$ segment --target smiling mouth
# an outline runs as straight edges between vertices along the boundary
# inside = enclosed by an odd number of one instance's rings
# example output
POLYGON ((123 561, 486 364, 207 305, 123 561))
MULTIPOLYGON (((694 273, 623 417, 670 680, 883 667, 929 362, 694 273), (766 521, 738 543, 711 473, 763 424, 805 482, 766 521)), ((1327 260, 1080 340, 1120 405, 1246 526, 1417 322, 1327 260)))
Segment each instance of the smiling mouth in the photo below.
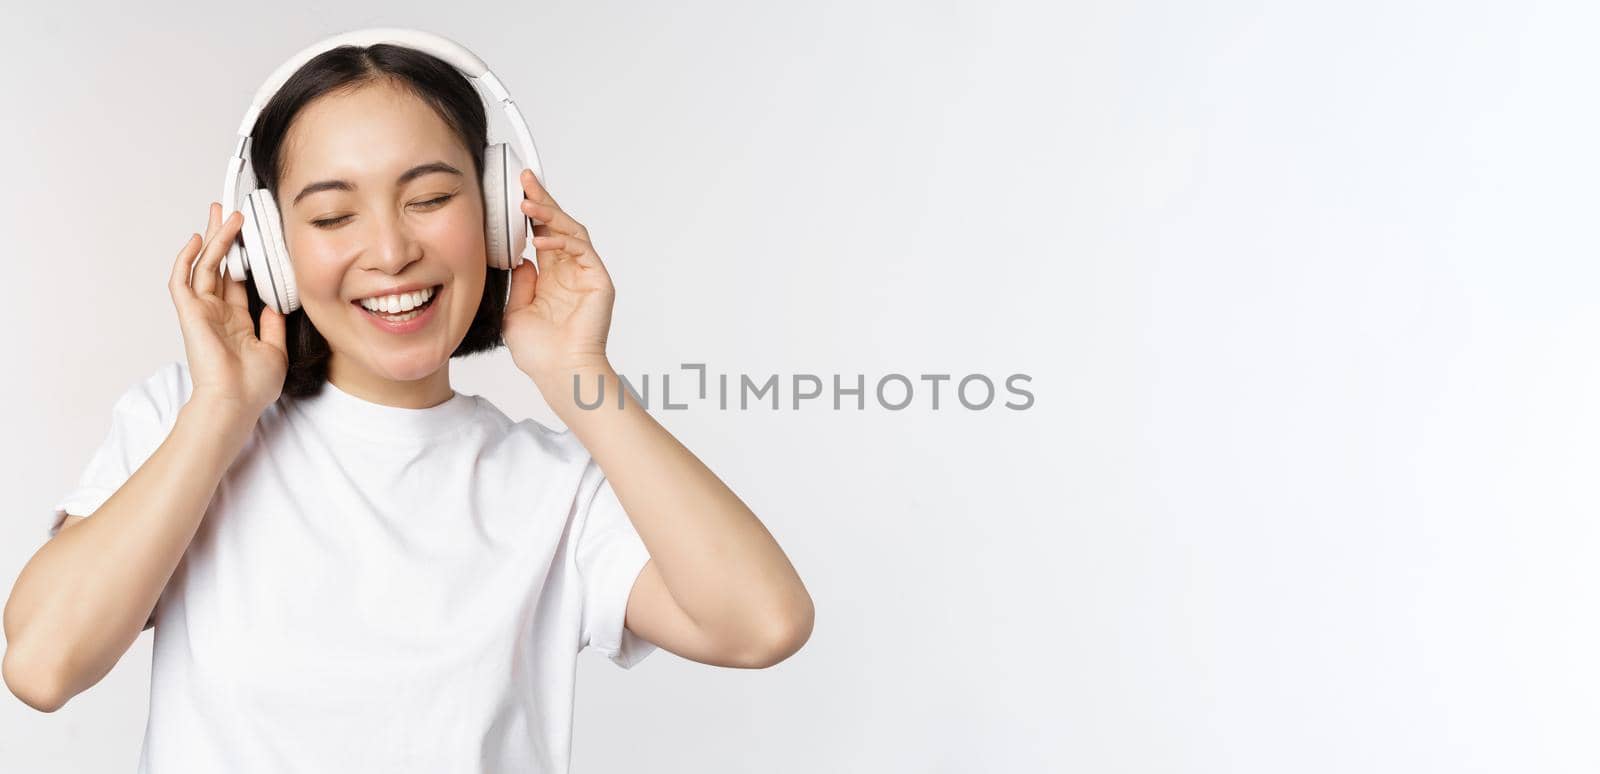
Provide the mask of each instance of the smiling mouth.
POLYGON ((418 306, 407 311, 396 313, 390 313, 371 310, 361 304, 359 300, 350 302, 363 312, 381 320, 393 323, 402 323, 417 317, 428 309, 439 297, 442 291, 443 284, 432 286, 429 298, 418 306))

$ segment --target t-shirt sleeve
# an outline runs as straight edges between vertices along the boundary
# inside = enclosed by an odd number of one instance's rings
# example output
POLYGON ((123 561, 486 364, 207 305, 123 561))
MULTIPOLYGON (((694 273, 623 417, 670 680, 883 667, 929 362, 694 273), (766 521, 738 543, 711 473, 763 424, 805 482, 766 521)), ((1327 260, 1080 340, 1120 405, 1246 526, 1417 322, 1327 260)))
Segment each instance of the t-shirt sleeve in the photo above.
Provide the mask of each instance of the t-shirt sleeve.
POLYGON ((578 535, 575 554, 578 574, 583 592, 582 645, 598 647, 612 662, 625 669, 630 668, 655 650, 657 646, 624 628, 626 608, 633 585, 650 557, 646 547, 597 464, 590 458, 580 480, 574 532, 578 535))
POLYGON ((190 389, 186 367, 183 363, 173 362, 162 366, 153 374, 128 388, 113 405, 109 431, 82 471, 75 486, 56 502, 48 524, 48 534, 52 539, 63 525, 66 515, 91 516, 149 458, 165 439, 175 423, 178 410, 187 399, 190 389))

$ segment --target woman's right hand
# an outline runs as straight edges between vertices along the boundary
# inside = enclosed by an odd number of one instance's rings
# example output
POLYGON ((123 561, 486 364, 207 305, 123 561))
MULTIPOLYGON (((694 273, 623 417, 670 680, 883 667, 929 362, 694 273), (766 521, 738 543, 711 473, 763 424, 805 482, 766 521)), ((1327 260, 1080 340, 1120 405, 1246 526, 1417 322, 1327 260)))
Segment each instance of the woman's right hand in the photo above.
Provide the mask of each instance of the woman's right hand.
POLYGON ((262 308, 259 339, 250 316, 246 291, 242 282, 221 276, 219 268, 244 219, 238 210, 221 222, 221 204, 212 202, 206 238, 193 233, 178 254, 168 286, 177 311, 193 386, 192 399, 208 400, 248 413, 253 420, 280 396, 287 369, 284 316, 268 307, 262 308))

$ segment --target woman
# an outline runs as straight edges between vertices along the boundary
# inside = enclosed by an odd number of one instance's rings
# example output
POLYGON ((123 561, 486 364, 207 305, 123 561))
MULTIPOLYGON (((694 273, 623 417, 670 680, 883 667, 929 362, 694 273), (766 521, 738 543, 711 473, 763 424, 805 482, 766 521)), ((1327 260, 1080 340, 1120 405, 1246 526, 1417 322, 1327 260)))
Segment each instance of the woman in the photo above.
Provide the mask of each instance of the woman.
POLYGON ((126 392, 115 405, 112 430, 56 513, 51 539, 29 560, 6 605, 5 681, 29 705, 50 712, 103 677, 144 628, 155 627, 150 710, 140 771, 563 771, 567 766, 577 651, 592 644, 625 669, 659 646, 700 663, 757 669, 786 659, 810 636, 812 601, 781 549, 740 499, 633 401, 584 411, 574 387, 620 389, 605 348, 615 290, 586 232, 525 169, 522 178, 540 260, 505 271, 487 266, 481 174, 488 127, 482 102, 461 73, 426 52, 381 44, 333 49, 310 60, 281 87, 255 123, 251 165, 278 202, 302 308, 285 316, 264 305, 253 287, 218 272, 243 218, 213 202, 205 238, 192 234, 176 258, 168 284, 182 330, 187 363, 171 363, 126 392), (449 359, 502 346, 570 430, 510 420, 485 399, 451 389, 449 359))

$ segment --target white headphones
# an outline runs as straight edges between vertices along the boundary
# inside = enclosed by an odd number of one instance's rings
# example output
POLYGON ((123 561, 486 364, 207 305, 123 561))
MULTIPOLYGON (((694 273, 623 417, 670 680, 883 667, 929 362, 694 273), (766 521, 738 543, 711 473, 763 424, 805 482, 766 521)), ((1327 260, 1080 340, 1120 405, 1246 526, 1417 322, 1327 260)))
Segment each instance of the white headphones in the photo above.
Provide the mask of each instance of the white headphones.
MULTIPOLYGON (((456 42, 424 31, 400 28, 370 28, 334 35, 307 47, 278 67, 258 90, 239 127, 237 146, 227 165, 222 202, 225 213, 238 209, 245 220, 226 257, 227 270, 234 281, 253 276, 258 294, 268 306, 285 315, 301 307, 283 233, 280 213, 270 190, 255 187, 257 179, 249 161, 250 134, 260 111, 288 78, 313 57, 325 51, 345 45, 367 46, 388 42, 434 55, 460 71, 471 82, 482 83, 502 106, 530 167, 542 185, 546 180, 528 126, 507 90, 481 59, 456 42), (249 180, 240 186, 241 176, 249 180), (239 199, 240 190, 249 192, 239 199)), ((511 270, 524 258, 531 260, 531 227, 537 223, 521 212, 522 190, 520 172, 524 166, 522 157, 504 143, 494 143, 485 149, 482 179, 489 266, 511 270)))

